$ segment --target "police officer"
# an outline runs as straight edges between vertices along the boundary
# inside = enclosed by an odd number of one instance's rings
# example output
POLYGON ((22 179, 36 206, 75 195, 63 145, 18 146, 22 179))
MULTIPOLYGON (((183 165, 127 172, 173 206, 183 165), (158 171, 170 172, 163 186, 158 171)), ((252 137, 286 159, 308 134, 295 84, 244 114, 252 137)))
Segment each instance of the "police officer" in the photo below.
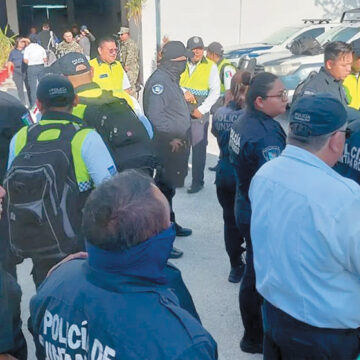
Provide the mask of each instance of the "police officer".
MULTIPOLYGON (((95 130, 86 128, 81 128, 81 119, 71 115, 72 108, 78 102, 72 85, 65 77, 57 75, 47 75, 40 81, 37 92, 37 105, 42 115, 42 119, 37 126, 43 127, 44 131, 40 131, 39 137, 50 142, 57 139, 59 135, 58 132, 49 132, 46 126, 53 124, 77 124, 80 128, 75 134, 71 142, 75 178, 81 198, 85 198, 90 190, 105 180, 116 174, 116 167, 106 146, 100 136, 95 130)), ((49 257, 37 256, 33 253, 31 256, 34 265, 32 274, 36 286, 38 287, 51 267, 64 257, 64 254, 53 254, 49 257)), ((10 168, 15 158, 21 153, 28 141, 28 132, 30 128, 25 126, 17 132, 10 142, 8 166, 10 168)), ((31 183, 26 185, 31 187, 31 183)), ((34 126, 30 129, 33 131, 34 126)))
MULTIPOLYGON (((3 181, 8 165, 9 145, 12 138, 18 130, 19 130, 25 125, 30 125, 32 122, 30 113, 20 101, 6 92, 0 91, 0 185, 2 185, 3 181)), ((5 212, 0 221, 0 253, 4 255, 3 264, 5 269, 14 276, 16 276, 16 270, 14 262, 17 260, 8 252, 8 237, 9 233, 7 221, 5 212)))
MULTIPOLYGON (((21 289, 12 276, 4 270, 3 266, 4 256, 4 252, 0 252, 0 322, 0 359, 3 360, 13 359, 13 357, 20 360, 27 360, 27 349, 26 342, 21 329, 22 324, 20 314, 21 289)), ((2 201, 5 195, 5 191, 0 185, 0 220, 2 213, 2 201)))
POLYGON ((241 246, 243 242, 242 236, 236 225, 234 212, 234 208, 236 185, 235 172, 229 158, 229 139, 231 126, 244 114, 245 96, 251 76, 250 72, 239 72, 232 78, 231 85, 231 92, 233 100, 229 102, 227 106, 220 107, 215 113, 212 120, 212 133, 217 139, 220 150, 219 161, 216 167, 216 178, 215 182, 218 200, 223 209, 225 247, 230 260, 231 270, 227 280, 230 282, 237 283, 241 280, 245 266, 242 260, 242 254, 244 250, 241 246))
MULTIPOLYGON (((181 186, 187 173, 187 159, 189 150, 188 143, 190 124, 190 118, 186 102, 182 91, 179 86, 179 79, 186 66, 186 57, 190 54, 181 42, 177 41, 171 41, 164 45, 162 53, 162 58, 159 67, 151 76, 145 85, 143 101, 145 114, 153 124, 155 132, 155 142, 159 159, 162 166, 161 170, 157 175, 156 183, 169 201, 171 209, 171 221, 175 222, 175 215, 172 209, 172 200, 175 194, 176 187, 181 186)), ((176 232, 177 236, 188 236, 193 232, 176 224, 176 232)), ((182 253, 173 254, 173 256, 181 257, 182 253)))
POLYGON ((270 73, 265 72, 253 77, 246 96, 246 110, 244 115, 234 123, 230 133, 229 147, 231 163, 235 166, 236 182, 235 216, 237 225, 246 243, 246 268, 240 288, 239 298, 240 310, 245 331, 240 344, 242 351, 252 353, 262 353, 263 333, 262 320, 260 307, 263 299, 257 292, 255 286, 255 274, 253 264, 253 257, 250 233, 250 223, 251 211, 248 193, 251 180, 259 168, 266 162, 280 155, 285 146, 286 140, 286 135, 280 124, 272 118, 285 112, 287 103, 287 92, 282 83, 276 76, 270 73))
POLYGON ((130 31, 128 27, 121 27, 118 34, 120 41, 120 61, 129 79, 131 86, 130 93, 132 96, 136 96, 136 84, 139 74, 139 51, 138 47, 136 43, 130 36, 130 31))
POLYGON ((204 171, 206 159, 207 133, 209 122, 209 112, 212 107, 220 96, 220 83, 218 70, 215 64, 204 56, 204 44, 202 38, 194 35, 187 42, 187 49, 192 51, 192 55, 186 65, 185 71, 181 74, 180 85, 184 91, 184 95, 188 105, 192 121, 191 122, 192 160, 192 183, 187 193, 196 193, 202 189, 204 185, 204 171))
POLYGON ((49 350, 54 348, 65 357, 82 359, 100 356, 105 359, 151 359, 164 360, 173 359, 212 360, 217 359, 217 345, 209 333, 202 327, 200 323, 179 305, 178 299, 167 286, 164 270, 175 236, 174 226, 170 222, 168 201, 161 192, 152 182, 151 178, 131 170, 126 170, 103 184, 91 194, 84 208, 83 227, 87 241, 88 260, 73 260, 62 265, 51 274, 31 301, 30 306, 32 332, 39 360, 43 360, 48 357, 49 350))
POLYGON ((117 48, 116 43, 114 39, 110 37, 107 37, 100 40, 98 47, 98 56, 90 61, 90 64, 93 69, 94 73, 93 81, 97 83, 103 90, 116 90, 118 91, 125 90, 130 93, 130 88, 131 86, 127 75, 122 66, 120 62, 116 60, 117 52, 117 48))
POLYGON ((355 39, 351 44, 353 51, 353 62, 351 68, 351 73, 344 80, 343 84, 347 97, 349 103, 348 106, 353 108, 356 110, 360 110, 360 90, 359 92, 360 84, 360 80, 359 76, 360 70, 360 39, 355 39))
POLYGON ((324 51, 324 66, 322 66, 318 74, 313 77, 310 81, 305 83, 298 96, 311 95, 318 93, 329 93, 341 102, 345 107, 349 104, 343 86, 343 81, 351 72, 351 68, 353 59, 352 52, 352 47, 351 45, 341 41, 334 41, 336 42, 331 42, 326 45, 324 51))
POLYGON ((219 72, 220 82, 220 96, 216 102, 212 107, 210 111, 211 114, 214 114, 219 107, 226 105, 225 96, 227 92, 230 92, 231 82, 232 77, 236 74, 236 69, 234 65, 229 61, 223 57, 224 51, 223 46, 218 42, 213 42, 206 48, 207 52, 207 58, 211 60, 216 63, 219 72))

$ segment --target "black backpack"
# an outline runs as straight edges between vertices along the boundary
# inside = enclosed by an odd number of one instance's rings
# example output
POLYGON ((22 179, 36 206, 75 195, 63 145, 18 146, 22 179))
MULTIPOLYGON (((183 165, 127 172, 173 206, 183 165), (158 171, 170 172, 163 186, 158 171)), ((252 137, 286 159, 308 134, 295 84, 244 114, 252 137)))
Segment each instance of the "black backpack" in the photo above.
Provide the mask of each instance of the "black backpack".
POLYGON ((304 36, 306 37, 301 37, 293 41, 289 49, 293 55, 316 55, 320 54, 324 51, 323 50, 319 42, 314 38, 304 36))
POLYGON ((91 98, 79 97, 80 104, 87 104, 83 118, 87 125, 96 129, 103 139, 112 155, 118 171, 129 169, 142 169, 152 171, 156 165, 156 160, 152 142, 144 126, 126 100, 112 96, 111 92, 103 91, 103 96, 96 98, 91 98))
POLYGON ((68 124, 49 124, 45 125, 35 124, 29 127, 27 131, 27 143, 14 160, 4 180, 4 186, 7 192, 7 210, 9 226, 10 244, 13 251, 21 257, 46 258, 63 257, 81 248, 78 238, 81 222, 81 210, 85 200, 85 193, 80 193, 76 181, 71 148, 71 141, 76 133, 81 127, 75 123, 68 124), (39 136, 46 130, 56 130, 60 132, 57 139, 46 141, 38 141, 39 136))
POLYGON ((310 83, 310 82, 318 73, 318 72, 314 70, 312 71, 311 71, 307 77, 296 86, 292 99, 292 103, 290 104, 294 104, 302 94, 303 90, 306 85, 310 83))

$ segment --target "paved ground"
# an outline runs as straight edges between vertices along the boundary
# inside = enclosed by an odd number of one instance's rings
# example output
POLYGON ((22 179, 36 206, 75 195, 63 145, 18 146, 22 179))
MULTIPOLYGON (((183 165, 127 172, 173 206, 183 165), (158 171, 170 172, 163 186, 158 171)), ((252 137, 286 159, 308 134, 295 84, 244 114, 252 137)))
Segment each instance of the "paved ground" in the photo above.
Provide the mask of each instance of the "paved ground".
MULTIPOLYGON (((186 193, 186 187, 178 190, 174 202, 174 206, 178 223, 182 225, 193 229, 193 236, 186 238, 178 238, 174 245, 185 252, 184 257, 174 262, 182 271, 184 279, 192 294, 198 311, 205 327, 213 336, 218 343, 220 359, 224 360, 243 359, 261 359, 261 355, 253 355, 242 353, 239 348, 239 344, 243 331, 238 304, 238 297, 239 285, 228 283, 227 278, 230 267, 228 259, 224 248, 222 215, 221 208, 217 201, 214 182, 214 173, 207 170, 208 166, 216 165, 218 151, 215 139, 210 134, 205 175, 205 188, 197 194, 190 195, 186 193)), ((18 278, 23 291, 22 311, 26 335, 29 348, 29 360, 35 359, 33 342, 26 328, 29 301, 35 290, 30 275, 31 266, 28 260, 18 267, 18 278)), ((10 83, 6 88, 10 93, 14 91, 10 83)), ((191 180, 190 175, 186 180, 186 186, 191 180)))

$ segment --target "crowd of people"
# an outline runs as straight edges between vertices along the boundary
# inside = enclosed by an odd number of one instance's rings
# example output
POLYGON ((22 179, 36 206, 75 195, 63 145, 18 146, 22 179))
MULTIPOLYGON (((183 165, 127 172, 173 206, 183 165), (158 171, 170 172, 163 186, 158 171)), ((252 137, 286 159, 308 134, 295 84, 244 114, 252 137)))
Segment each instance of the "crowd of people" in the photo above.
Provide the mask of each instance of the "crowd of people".
MULTIPOLYGON (((278 76, 265 72, 257 74, 238 70, 225 59, 222 45, 215 41, 206 47, 201 37, 193 36, 187 42, 167 41, 162 48, 157 68, 145 83, 142 108, 136 98, 136 78, 139 70, 136 49, 127 28, 120 28, 120 54, 114 37, 103 37, 98 43, 98 56, 92 60, 71 31, 64 32, 64 41, 54 48, 56 60, 46 69, 27 53, 32 51, 45 62, 51 49, 42 45, 58 41, 46 23, 49 40, 39 40, 44 35, 33 30, 27 47, 19 40, 9 60, 14 63, 14 82, 23 82, 22 68, 27 65, 30 94, 40 115, 35 123, 24 105, 7 95, 0 97, 0 134, 3 138, 0 196, 0 204, 5 204, 0 227, 1 244, 0 333, 0 359, 10 356, 21 360, 27 358, 26 343, 21 330, 20 309, 21 291, 16 282, 16 265, 26 257, 33 261, 32 275, 37 291, 30 303, 29 329, 33 336, 38 359, 72 358, 133 359, 218 359, 217 343, 202 325, 194 303, 178 269, 168 262, 169 258, 180 258, 183 253, 173 245, 176 236, 190 236, 193 230, 177 224, 172 204, 177 187, 183 187, 192 151, 192 181, 187 193, 194 194, 203 189, 208 129, 212 114, 212 131, 221 150, 216 170, 216 194, 223 211, 224 241, 230 264, 229 282, 240 283, 239 304, 244 333, 240 342, 241 350, 248 353, 264 353, 264 359, 356 359, 360 352, 360 319, 357 313, 360 268, 357 218, 360 214, 360 138, 359 43, 331 42, 324 48, 324 64, 318 73, 299 85, 289 112, 289 128, 287 133, 275 118, 287 112, 288 92, 278 76)), ((87 49, 94 37, 86 27, 81 26, 87 49)))

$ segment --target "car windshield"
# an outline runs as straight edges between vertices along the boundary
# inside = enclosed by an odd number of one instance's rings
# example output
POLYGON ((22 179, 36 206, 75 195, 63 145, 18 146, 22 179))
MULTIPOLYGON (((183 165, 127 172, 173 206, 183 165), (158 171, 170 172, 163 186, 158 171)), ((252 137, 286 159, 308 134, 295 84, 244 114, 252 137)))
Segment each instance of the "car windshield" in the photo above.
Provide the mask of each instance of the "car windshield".
POLYGON ((273 45, 277 45, 281 44, 300 30, 304 28, 302 27, 285 27, 280 30, 274 33, 268 37, 264 39, 263 43, 273 45))
POLYGON ((322 46, 331 41, 342 41, 346 42, 348 41, 360 31, 360 27, 336 27, 320 35, 316 38, 318 41, 322 46))

